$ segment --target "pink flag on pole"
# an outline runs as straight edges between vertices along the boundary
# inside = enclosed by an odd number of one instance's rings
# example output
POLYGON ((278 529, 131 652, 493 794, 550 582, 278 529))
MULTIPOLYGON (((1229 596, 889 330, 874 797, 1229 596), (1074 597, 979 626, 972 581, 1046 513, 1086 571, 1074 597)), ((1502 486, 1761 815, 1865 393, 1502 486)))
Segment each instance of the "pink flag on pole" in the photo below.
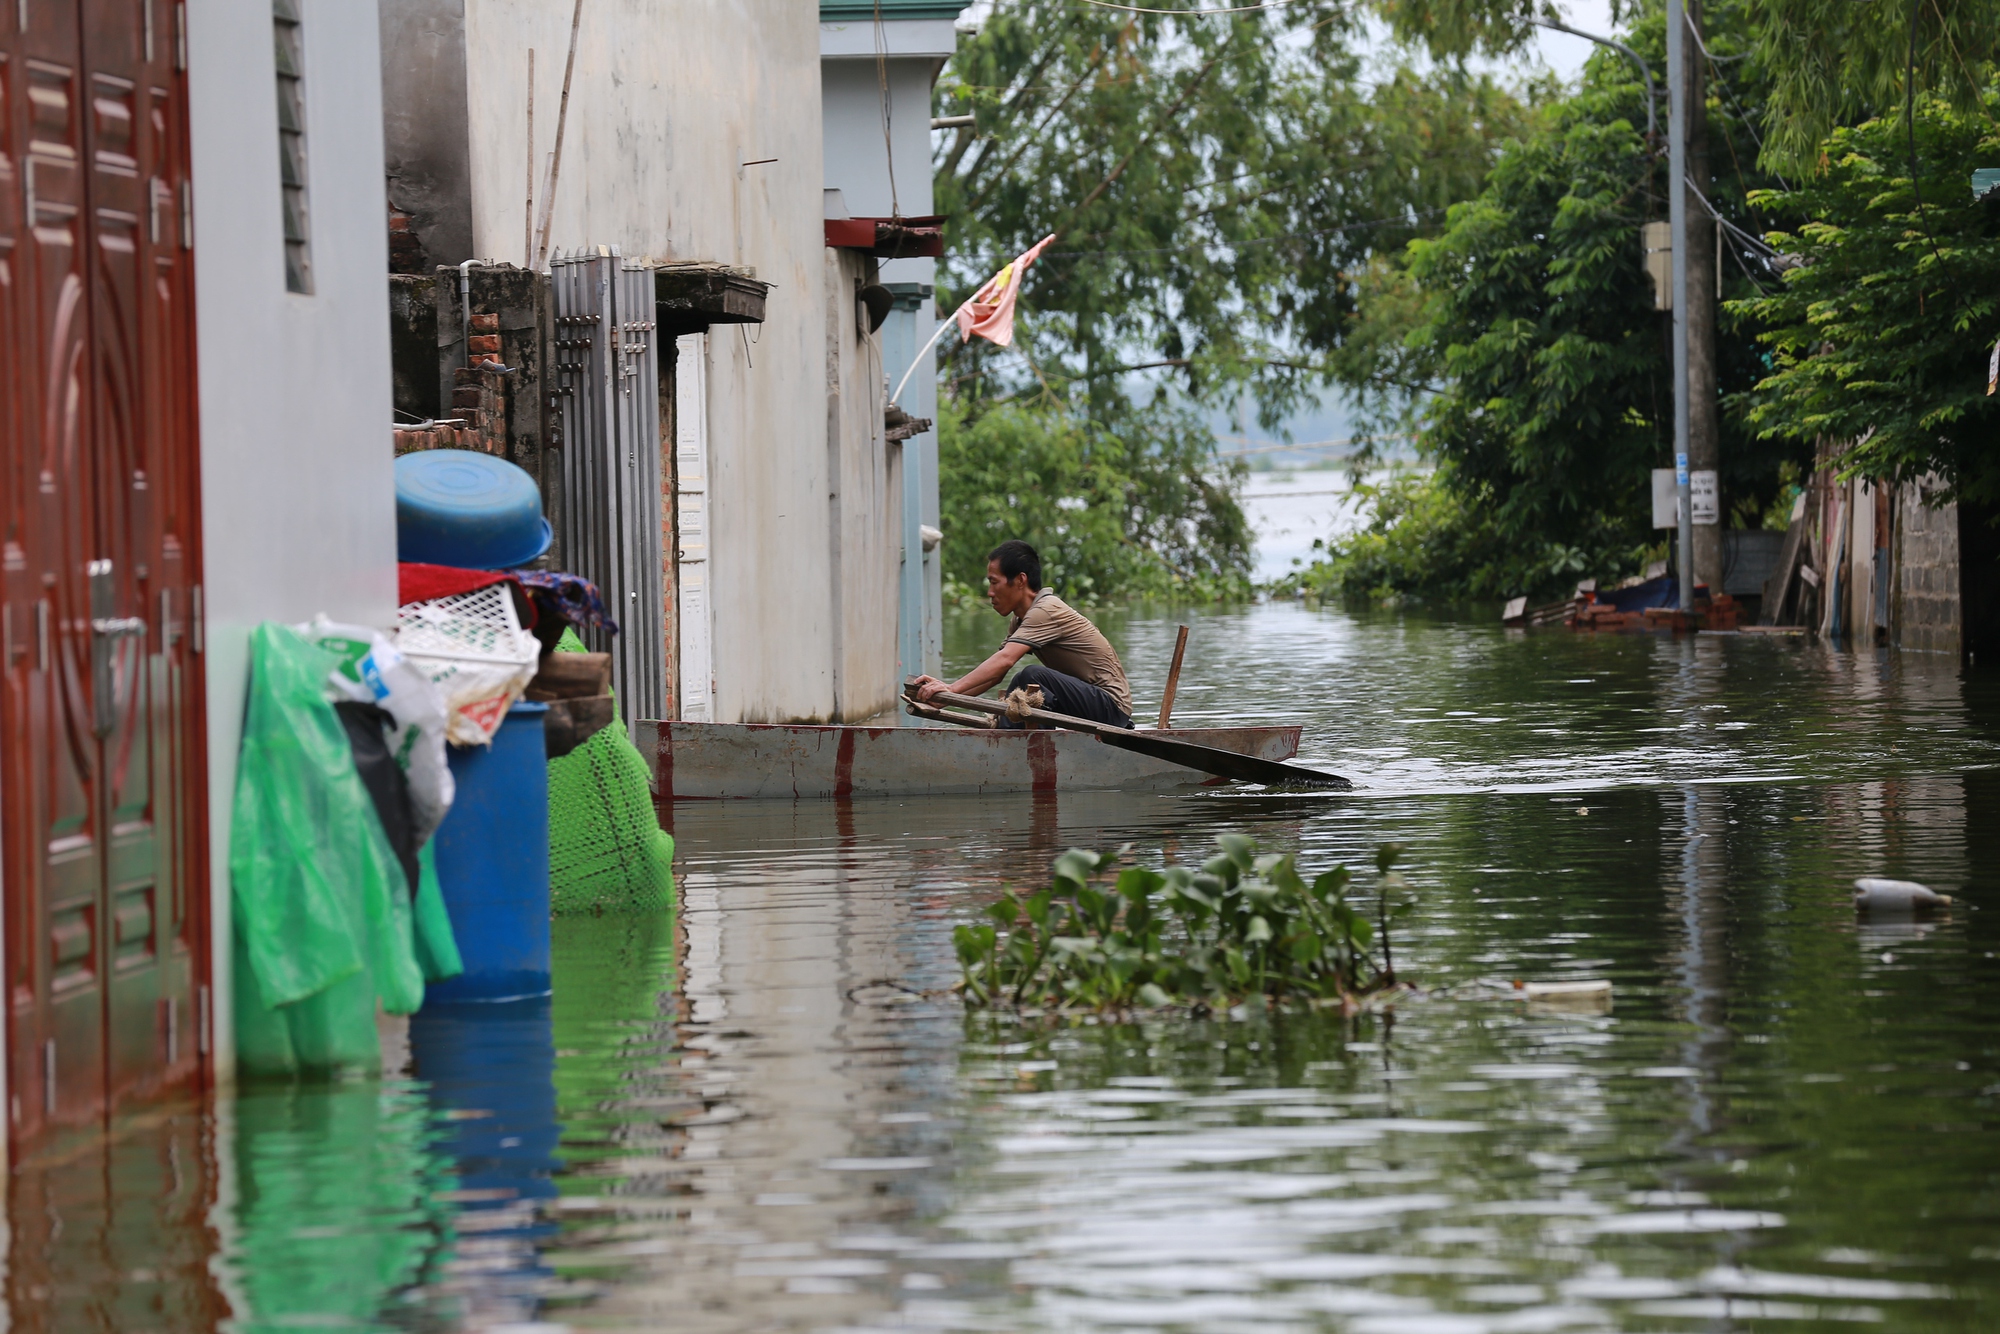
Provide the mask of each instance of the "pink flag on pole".
POLYGON ((975 334, 1003 347, 1012 342, 1015 307, 1022 279, 1027 268, 1056 237, 1051 233, 1004 267, 956 311, 956 321, 962 337, 968 340, 975 334))

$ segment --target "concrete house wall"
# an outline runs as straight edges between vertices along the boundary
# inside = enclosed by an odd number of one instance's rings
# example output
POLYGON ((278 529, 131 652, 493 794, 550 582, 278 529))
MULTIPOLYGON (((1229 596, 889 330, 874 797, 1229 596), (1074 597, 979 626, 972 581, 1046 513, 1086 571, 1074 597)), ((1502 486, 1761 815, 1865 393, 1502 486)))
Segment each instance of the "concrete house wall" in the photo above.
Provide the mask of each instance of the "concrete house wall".
POLYGON ((390 397, 379 41, 375 5, 308 0, 302 5, 307 159, 313 293, 302 296, 285 287, 271 0, 190 0, 187 10, 204 549, 209 797, 217 1075, 227 1079, 232 1052, 228 853, 250 629, 264 620, 303 621, 320 612, 348 622, 393 626, 396 606, 396 544, 393 463, 386 416, 390 397))
POLYGON ((835 718, 856 723, 896 710, 899 683, 897 642, 898 580, 902 526, 904 449, 886 440, 881 382, 884 370, 880 331, 870 332, 857 294, 873 277, 873 262, 861 251, 826 248, 826 435, 829 478, 829 523, 828 596, 834 619, 835 718))
MULTIPOLYGON (((855 217, 926 216, 934 213, 930 122, 934 81, 956 48, 955 20, 963 5, 944 0, 882 0, 879 25, 873 0, 822 0, 820 44, 826 188, 838 191, 847 213, 855 217)), ((899 547, 899 661, 902 674, 941 671, 941 553, 924 549, 921 527, 940 528, 938 441, 934 430, 902 444, 904 506, 899 547)), ((897 295, 896 306, 880 332, 885 368, 894 386, 937 327, 934 259, 911 258, 883 261, 879 280, 897 295)), ((932 351, 903 392, 899 404, 913 416, 936 419, 936 357, 932 351)))
MULTIPOLYGON (((706 342, 706 380, 716 721, 812 720, 834 716, 839 640, 894 632, 864 624, 837 628, 826 582, 833 546, 826 376, 827 301, 817 10, 811 0, 593 0, 582 12, 550 232, 552 250, 613 244, 631 259, 711 261, 747 267, 771 287, 762 326, 715 328, 706 342)), ((450 228, 414 216, 424 190, 399 185, 432 264, 483 256, 521 265, 528 261, 528 52, 534 50, 534 189, 539 213, 560 104, 573 7, 536 0, 383 0, 383 34, 411 34, 407 47, 387 50, 390 89, 451 90, 454 28, 462 33, 464 106, 459 118, 389 112, 399 162, 450 164, 457 140, 464 140, 471 254, 447 251, 450 228)))

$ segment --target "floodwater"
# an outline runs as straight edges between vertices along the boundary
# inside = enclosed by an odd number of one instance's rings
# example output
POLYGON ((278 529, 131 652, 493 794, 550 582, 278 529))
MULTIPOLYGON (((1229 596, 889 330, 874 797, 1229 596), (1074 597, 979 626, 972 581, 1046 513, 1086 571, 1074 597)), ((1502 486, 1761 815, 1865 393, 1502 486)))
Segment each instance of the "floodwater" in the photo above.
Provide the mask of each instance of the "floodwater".
MULTIPOLYGON (((559 921, 553 1002, 416 1018, 406 1078, 268 1092, 136 1123, 107 1152, 30 1165, 14 1182, 9 1294, 23 1328, 500 1331, 1333 1331, 1373 1334, 2000 1329, 2000 750, 2000 691, 1946 659, 1835 652, 1804 640, 1519 634, 1488 624, 1271 605, 1195 615, 1179 722, 1298 721, 1307 757, 1355 778, 1355 793, 684 805, 674 814, 682 904, 677 921, 559 921), (1050 1025, 973 1013, 935 991, 956 978, 949 930, 1072 844, 1198 861, 1227 829, 1322 868, 1400 841, 1420 907, 1395 940, 1398 971, 1429 989, 1386 1012, 1050 1025), (1863 873, 1919 879, 1958 899, 1925 921, 1856 921, 1848 883, 1863 873), (1608 1006, 1566 1009, 1508 999, 1509 980, 1610 979, 1608 1006)), ((1143 700, 1156 699, 1176 616, 1108 617, 1143 700)), ((985 611, 954 620, 951 658, 968 663, 999 626, 985 611)))

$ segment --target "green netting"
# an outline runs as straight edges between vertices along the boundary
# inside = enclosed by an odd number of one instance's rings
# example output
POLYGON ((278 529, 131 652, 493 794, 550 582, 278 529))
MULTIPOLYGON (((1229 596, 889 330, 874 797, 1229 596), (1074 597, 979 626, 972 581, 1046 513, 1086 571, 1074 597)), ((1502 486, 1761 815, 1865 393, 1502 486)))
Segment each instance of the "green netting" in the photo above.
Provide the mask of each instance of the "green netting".
MULTIPOLYGON (((672 907, 674 839, 660 828, 649 789, 647 764, 631 741, 618 714, 613 721, 569 754, 549 761, 551 898, 554 914, 652 912, 672 907)), ((556 651, 587 652, 575 633, 567 629, 556 651)))

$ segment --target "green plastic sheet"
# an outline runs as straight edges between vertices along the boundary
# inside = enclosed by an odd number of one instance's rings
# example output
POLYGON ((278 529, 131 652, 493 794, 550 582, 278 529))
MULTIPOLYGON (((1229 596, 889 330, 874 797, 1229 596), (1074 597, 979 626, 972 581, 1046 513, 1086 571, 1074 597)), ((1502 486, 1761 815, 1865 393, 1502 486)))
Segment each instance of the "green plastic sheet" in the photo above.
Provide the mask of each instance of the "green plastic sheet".
POLYGON ((273 621, 256 627, 250 640, 251 676, 235 794, 230 850, 238 1064, 247 1076, 379 1069, 376 1004, 391 1014, 412 1014, 423 1002, 425 969, 418 959, 417 923, 424 922, 427 960, 435 970, 458 964, 440 896, 430 907, 408 885, 354 764, 345 731, 322 690, 338 658, 273 621))

